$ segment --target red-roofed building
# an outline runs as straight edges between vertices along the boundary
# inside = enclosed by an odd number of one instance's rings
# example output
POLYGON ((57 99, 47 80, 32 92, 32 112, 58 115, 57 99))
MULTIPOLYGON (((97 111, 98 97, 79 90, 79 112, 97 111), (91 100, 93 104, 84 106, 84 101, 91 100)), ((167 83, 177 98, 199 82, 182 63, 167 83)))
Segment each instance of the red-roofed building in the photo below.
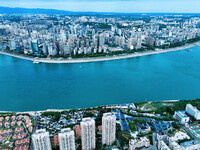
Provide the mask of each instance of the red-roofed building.
POLYGON ((101 134, 102 132, 102 125, 98 126, 98 129, 101 134))
POLYGON ((29 126, 28 129, 31 134, 33 130, 33 127, 31 126, 29 126))
POLYGON ((4 118, 2 117, 0 117, 0 122, 2 122, 4 118))
POLYGON ((27 137, 26 139, 18 140, 15 141, 15 145, 21 145, 24 144, 22 145, 27 144, 28 146, 29 142, 29 139, 27 137))
POLYGON ((23 132, 24 129, 22 127, 20 128, 15 128, 15 133, 23 132))
POLYGON ((4 124, 5 128, 9 128, 9 122, 5 122, 4 124))
POLYGON ((8 133, 12 133, 12 129, 8 129, 8 131, 7 129, 8 133))
POLYGON ((13 116, 11 117, 13 121, 16 119, 16 116, 13 116))
POLYGON ((14 141, 17 137, 17 134, 14 134, 13 137, 14 141))
POLYGON ((11 122, 11 126, 15 126, 15 123, 17 122, 13 121, 11 122))
POLYGON ((23 150, 28 150, 28 145, 24 145, 23 150))
POLYGON ((75 131, 77 136, 81 136, 81 130, 79 125, 76 125, 75 127, 75 131))
POLYGON ((22 134, 19 133, 17 136, 17 139, 22 139, 22 134))
POLYGON ((0 141, 1 143, 4 139, 4 137, 0 135, 0 141))
POLYGON ((55 135, 53 139, 53 141, 54 145, 58 145, 59 143, 58 135, 55 135))
POLYGON ((9 121, 10 117, 8 116, 5 117, 6 121, 9 121))
POLYGON ((23 125, 22 124, 22 121, 18 121, 17 124, 19 126, 23 125))
POLYGON ((18 120, 21 120, 23 117, 23 115, 19 115, 18 117, 17 115, 18 120))

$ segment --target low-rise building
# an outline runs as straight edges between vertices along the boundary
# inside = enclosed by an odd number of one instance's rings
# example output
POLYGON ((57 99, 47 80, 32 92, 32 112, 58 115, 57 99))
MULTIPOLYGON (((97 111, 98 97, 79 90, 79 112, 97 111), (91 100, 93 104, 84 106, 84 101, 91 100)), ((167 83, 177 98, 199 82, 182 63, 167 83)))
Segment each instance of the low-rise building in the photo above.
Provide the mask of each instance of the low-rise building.
POLYGON ((198 150, 200 147, 200 142, 196 140, 190 140, 192 141, 187 141, 180 144, 183 149, 186 150, 198 150))
POLYGON ((144 122, 145 123, 137 123, 137 126, 139 133, 145 134, 149 132, 150 130, 151 132, 151 128, 148 123, 144 122))
POLYGON ((200 120, 200 111, 195 107, 190 104, 187 104, 186 107, 185 111, 190 115, 194 117, 196 120, 200 120))
POLYGON ((163 140, 159 141, 158 142, 158 150, 171 150, 166 144, 163 140))
POLYGON ((142 137, 138 139, 131 139, 129 142, 129 150, 135 150, 136 148, 149 147, 150 146, 150 142, 149 139, 146 138, 146 137, 142 137))
POLYGON ((175 113, 173 117, 178 120, 180 120, 178 121, 182 124, 188 123, 189 122, 189 118, 185 113, 185 111, 175 111, 175 113))
POLYGON ((183 150, 179 144, 175 141, 174 142, 173 138, 169 138, 169 148, 171 148, 173 150, 183 150))

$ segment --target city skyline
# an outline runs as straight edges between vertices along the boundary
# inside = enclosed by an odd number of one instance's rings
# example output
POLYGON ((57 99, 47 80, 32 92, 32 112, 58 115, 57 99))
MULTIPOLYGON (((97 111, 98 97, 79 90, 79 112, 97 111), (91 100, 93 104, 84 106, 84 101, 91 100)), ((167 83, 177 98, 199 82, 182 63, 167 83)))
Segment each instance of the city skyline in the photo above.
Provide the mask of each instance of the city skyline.
POLYGON ((0 0, 1 4, 1 6, 6 7, 14 7, 31 8, 35 8, 54 9, 81 12, 109 12, 130 13, 200 13, 200 11, 198 8, 199 4, 200 6, 200 1, 196 0, 189 1, 185 0, 182 1, 178 0, 166 0, 162 1, 158 0, 133 0, 135 1, 127 0, 108 0, 110 1, 102 0, 94 0, 96 1, 88 0, 81 1, 79 0, 57 0, 59 1, 53 0, 48 1, 46 0, 39 0, 35 1, 25 0, 13 1, 15 0, 7 1, 0 0))

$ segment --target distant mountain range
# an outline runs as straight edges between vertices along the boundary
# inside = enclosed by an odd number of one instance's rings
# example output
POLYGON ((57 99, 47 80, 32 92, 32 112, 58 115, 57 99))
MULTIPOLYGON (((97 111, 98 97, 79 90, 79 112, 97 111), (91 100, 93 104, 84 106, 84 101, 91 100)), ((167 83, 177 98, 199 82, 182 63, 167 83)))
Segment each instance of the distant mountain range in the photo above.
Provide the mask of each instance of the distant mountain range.
POLYGON ((4 7, 0 6, 0 14, 47 14, 52 15, 56 14, 73 15, 78 15, 85 14, 83 15, 99 14, 103 14, 101 15, 105 14, 109 15, 110 14, 121 14, 119 13, 114 13, 110 12, 112 13, 106 12, 79 12, 67 11, 63 10, 51 9, 33 8, 20 8, 16 7, 14 8, 8 7, 4 7))
POLYGON ((38 8, 34 9, 24 8, 16 8, 4 7, 0 7, 0 14, 72 14, 75 12, 66 11, 62 10, 48 9, 42 9, 38 8))
POLYGON ((0 14, 47 14, 52 15, 56 14, 71 15, 93 15, 91 14, 96 15, 96 14, 103 15, 125 15, 123 14, 130 15, 148 15, 170 15, 174 14, 179 15, 185 15, 200 16, 200 14, 192 14, 172 13, 122 13, 106 12, 77 12, 61 10, 51 9, 34 8, 18 8, 4 7, 0 6, 0 14))

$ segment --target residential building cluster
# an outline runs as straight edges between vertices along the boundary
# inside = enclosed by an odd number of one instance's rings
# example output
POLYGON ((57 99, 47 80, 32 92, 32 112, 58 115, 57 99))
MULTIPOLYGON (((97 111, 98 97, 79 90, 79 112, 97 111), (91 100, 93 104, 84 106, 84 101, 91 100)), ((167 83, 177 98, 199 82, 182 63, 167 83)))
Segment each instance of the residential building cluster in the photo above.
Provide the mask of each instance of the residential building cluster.
POLYGON ((62 114, 61 115, 58 120, 54 120, 52 115, 45 116, 43 115, 39 115, 37 118, 37 128, 40 129, 48 129, 48 130, 50 134, 50 136, 54 135, 57 131, 59 131, 63 128, 70 125, 75 125, 82 120, 83 117, 85 113, 85 111, 83 110, 79 111, 71 112, 66 112, 62 114))
POLYGON ((195 39, 200 37, 200 17, 168 16, 149 16, 149 21, 145 21, 145 16, 140 16, 135 19, 132 19, 128 16, 124 17, 120 16, 70 16, 56 15, 52 16, 46 15, 0 15, 0 49, 5 50, 14 51, 41 57, 61 56, 72 57, 87 55, 105 54, 116 52, 124 52, 149 49, 160 48, 164 46, 169 46, 178 43, 183 43, 189 40, 195 39))
MULTIPOLYGON (((197 140, 191 140, 189 136, 189 138, 183 137, 184 140, 185 139, 187 140, 183 142, 182 141, 179 145, 178 141, 182 139, 182 135, 181 137, 180 135, 178 139, 175 139, 172 135, 165 133, 158 133, 156 134, 157 144, 158 150, 198 150, 200 147, 200 142, 197 140)), ((183 132, 182 134, 184 134, 183 132)))
MULTIPOLYGON (((24 150, 28 149, 39 150, 73 150, 112 149, 116 149, 114 150, 125 149, 133 150, 140 149, 147 149, 152 150, 156 149, 161 150, 198 150, 200 147, 200 124, 198 121, 198 114, 199 110, 193 105, 189 104, 185 105, 185 110, 180 110, 174 111, 174 115, 171 114, 171 119, 166 117, 166 112, 158 114, 150 115, 151 113, 147 115, 143 115, 140 108, 147 104, 145 103, 141 105, 137 104, 110 105, 85 109, 78 109, 58 111, 31 112, 30 114, 10 114, 8 115, 4 114, 0 115, 0 149, 5 149, 24 150)), ((173 102, 163 102, 164 105, 171 105, 172 107, 173 102)), ((148 103, 148 106, 149 107, 151 103, 148 103)))
POLYGON ((31 118, 29 115, 18 115, 12 114, 14 115, 0 115, 0 145, 3 146, 12 148, 14 150, 28 150, 30 145, 30 135, 32 134, 33 130, 33 126, 31 118))
MULTIPOLYGON (((171 150, 185 150, 196 149, 200 148, 200 138, 198 137, 200 125, 194 123, 190 118, 189 113, 187 113, 188 106, 193 109, 188 112, 192 111, 198 112, 197 108, 192 106, 191 104, 186 105, 186 110, 175 111, 174 116, 179 122, 180 126, 183 127, 179 130, 175 130, 174 136, 170 131, 174 130, 173 121, 166 121, 162 120, 163 116, 160 114, 148 115, 140 113, 131 113, 134 112, 138 112, 138 108, 133 104, 124 104, 122 105, 112 105, 104 106, 104 108, 99 109, 95 108, 87 110, 77 110, 65 112, 59 116, 57 123, 62 121, 69 123, 64 125, 64 123, 60 129, 54 129, 55 132, 52 132, 46 125, 43 130, 38 128, 38 131, 42 130, 44 135, 48 135, 47 145, 56 146, 60 149, 81 149, 85 150, 90 149, 104 149, 106 145, 106 147, 112 149, 120 149, 119 146, 124 149, 128 149, 132 150, 137 149, 146 149, 171 150), (128 144, 122 145, 120 135, 126 134, 132 137, 127 139, 128 144), (100 125, 98 118, 101 113, 101 109, 111 110, 111 112, 102 113, 100 125), (135 126, 135 130, 133 129, 131 125, 135 126), (97 147, 99 141, 101 146, 97 147), (44 130, 48 128, 48 132, 44 130), (91 117, 84 117, 88 115, 91 117), (138 117, 142 115, 144 117, 138 117), (122 132, 122 134, 118 133, 122 132), (75 117, 80 116, 77 118, 75 117)), ((48 118, 51 118, 49 124, 54 124, 52 116, 48 116, 48 118)), ((44 115, 41 119, 43 120, 47 119, 44 115)), ((190 113, 191 116, 196 116, 192 113, 190 113)), ((47 147, 44 149, 52 149, 52 147, 48 148, 47 147)))
MULTIPOLYGON (((89 117, 87 118, 83 118, 81 122, 80 121, 81 133, 81 140, 82 150, 91 150, 96 148, 96 133, 95 120, 89 117)), ((116 116, 111 113, 105 113, 103 114, 102 123, 103 121, 102 128, 102 144, 111 145, 112 145, 115 140, 116 136, 116 116)), ((32 135, 32 139, 34 147, 35 150, 51 150, 51 144, 50 139, 49 132, 46 131, 46 129, 39 129, 32 135)), ((63 128, 65 129, 61 129, 61 131, 58 135, 59 146, 60 150, 74 150, 76 149, 75 144, 75 136, 74 131, 73 131, 69 128, 63 128)))

